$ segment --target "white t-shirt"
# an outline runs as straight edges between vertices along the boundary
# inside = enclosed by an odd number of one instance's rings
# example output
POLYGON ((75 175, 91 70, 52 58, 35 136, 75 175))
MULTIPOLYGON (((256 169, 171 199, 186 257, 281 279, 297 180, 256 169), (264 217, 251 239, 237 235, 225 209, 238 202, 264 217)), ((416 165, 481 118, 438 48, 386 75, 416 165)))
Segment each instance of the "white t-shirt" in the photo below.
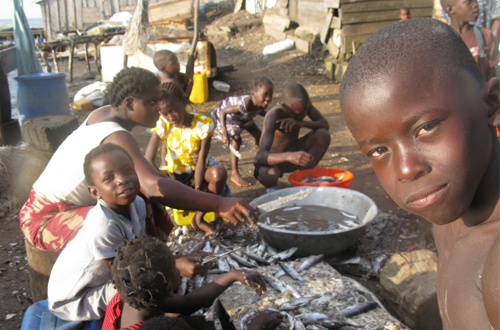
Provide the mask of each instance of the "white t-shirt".
POLYGON ((65 320, 81 320, 98 319, 104 315, 105 309, 101 310, 103 304, 88 302, 89 299, 100 300, 95 297, 95 291, 93 299, 86 296, 86 291, 101 286, 103 287, 101 294, 106 294, 106 284, 111 285, 112 274, 105 266, 101 260, 105 259, 114 258, 118 247, 124 246, 125 242, 137 236, 145 235, 145 225, 146 207, 143 198, 137 197, 130 207, 130 220, 113 212, 100 203, 90 210, 80 231, 61 253, 52 270, 48 285, 48 297, 49 309, 57 316, 65 320))
POLYGON ((116 123, 112 122, 102 122, 91 125, 87 125, 88 118, 93 115, 91 113, 82 125, 70 135, 65 140, 56 151, 45 169, 33 186, 34 191, 51 202, 56 203, 62 201, 78 206, 87 206, 94 205, 95 201, 88 192, 88 185, 85 181, 83 166, 85 157, 92 149, 100 145, 103 140, 113 133, 119 131, 128 131, 116 123))

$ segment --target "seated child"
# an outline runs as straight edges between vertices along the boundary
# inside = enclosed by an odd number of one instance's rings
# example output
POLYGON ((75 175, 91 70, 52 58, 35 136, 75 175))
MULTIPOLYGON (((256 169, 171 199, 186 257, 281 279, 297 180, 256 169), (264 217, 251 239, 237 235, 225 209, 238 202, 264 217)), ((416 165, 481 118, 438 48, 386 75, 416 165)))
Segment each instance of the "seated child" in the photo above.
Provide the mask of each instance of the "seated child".
MULTIPOLYGON (((227 176, 224 166, 210 163, 208 157, 214 126, 211 118, 200 114, 191 114, 186 111, 187 100, 179 86, 173 82, 162 83, 160 103, 160 117, 147 147, 145 158, 154 166, 160 141, 163 141, 162 152, 166 150, 165 165, 161 168, 162 172, 173 177, 178 181, 192 187, 197 190, 206 189, 211 192, 220 195, 224 192, 227 176)), ((191 224, 196 229, 200 229, 210 234, 215 232, 214 228, 203 220, 204 212, 197 212, 191 224)))
POLYGON ((85 179, 89 185, 89 194, 98 201, 96 206, 90 210, 81 229, 75 237, 60 254, 52 270, 48 285, 48 300, 49 308, 53 314, 64 320, 96 320, 103 317, 107 305, 116 292, 111 282, 111 275, 109 263, 116 255, 116 248, 123 245, 128 240, 136 236, 145 235, 145 222, 146 208, 143 199, 137 196, 140 188, 139 180, 130 155, 122 148, 114 144, 102 144, 88 153, 85 159, 84 166, 85 179))
POLYGON ((174 294, 180 282, 179 272, 175 267, 174 258, 166 244, 154 237, 140 237, 130 241, 123 247, 119 249, 117 256, 112 263, 113 281, 118 291, 109 304, 107 308, 103 326, 104 330, 112 330, 140 325, 147 320, 166 313, 189 315, 204 307, 210 306, 216 298, 226 290, 233 282, 238 281, 242 284, 254 287, 259 294, 266 288, 263 280, 259 273, 243 270, 234 270, 223 275, 212 282, 190 292, 183 296, 174 294))
POLYGON ((348 126, 362 153, 367 156, 385 190, 399 206, 432 222, 438 255, 437 292, 440 312, 444 330, 500 329, 500 179, 499 142, 495 135, 495 127, 500 124, 499 80, 495 78, 486 83, 482 81, 481 73, 469 50, 455 31, 445 24, 431 18, 414 18, 390 25, 376 32, 358 48, 342 80, 340 88, 340 104, 348 126))
POLYGON ((285 87, 283 91, 284 102, 275 106, 268 111, 264 119, 264 127, 259 149, 254 161, 255 168, 254 175, 269 191, 280 189, 277 185, 279 178, 285 173, 303 169, 314 168, 323 157, 330 144, 329 124, 317 109, 312 105, 307 92, 302 85, 294 83, 285 87), (312 130, 307 134, 299 138, 300 127, 312 130), (306 116, 310 118, 310 121, 304 120, 306 116))
MULTIPOLYGON (((261 135, 261 131, 252 119, 258 115, 265 116, 265 110, 272 100, 273 92, 273 83, 266 77, 259 77, 254 79, 252 88, 249 95, 228 97, 215 108, 212 113, 212 117, 216 127, 213 137, 215 139, 222 140, 223 147, 228 147, 230 143, 233 149, 239 151, 242 142, 241 133, 244 129, 252 135, 255 140, 256 149, 258 149, 261 135)), ((232 166, 231 181, 239 186, 249 186, 252 184, 242 178, 238 169, 238 157, 231 151, 231 162, 232 166)))
POLYGON ((180 65, 176 54, 168 50, 160 50, 154 54, 153 59, 154 64, 158 70, 157 75, 160 79, 162 83, 167 82, 174 82, 178 84, 181 88, 184 94, 189 98, 193 84, 193 68, 187 68, 187 72, 189 75, 180 72, 180 65))
POLYGON ((400 8, 399 16, 400 20, 406 20, 410 18, 410 12, 409 8, 400 8))
POLYGON ((469 23, 477 20, 479 13, 478 5, 476 0, 465 1, 461 0, 441 0, 442 7, 450 17, 450 25, 462 38, 471 52, 479 67, 483 77, 483 81, 487 81, 496 76, 495 66, 500 62, 500 56, 498 51, 497 42, 489 29, 480 28, 469 23))

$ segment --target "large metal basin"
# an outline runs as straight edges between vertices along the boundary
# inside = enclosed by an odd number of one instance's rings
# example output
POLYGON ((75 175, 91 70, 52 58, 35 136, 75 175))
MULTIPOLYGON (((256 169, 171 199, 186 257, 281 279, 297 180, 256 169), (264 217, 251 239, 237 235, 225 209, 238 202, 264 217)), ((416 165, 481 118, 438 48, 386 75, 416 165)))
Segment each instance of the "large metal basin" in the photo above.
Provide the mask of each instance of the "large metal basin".
POLYGON ((344 230, 308 232, 291 231, 291 230, 273 228, 259 221, 258 225, 265 240, 274 247, 280 250, 284 250, 293 247, 299 247, 295 255, 301 257, 312 255, 321 254, 330 255, 338 253, 346 249, 355 243, 363 234, 366 225, 376 217, 378 210, 376 204, 367 196, 359 192, 350 189, 331 187, 293 187, 275 191, 254 199, 250 204, 255 207, 261 204, 275 200, 279 198, 293 194, 305 189, 312 189, 311 193, 303 199, 285 204, 283 206, 295 204, 296 205, 315 205, 329 207, 341 210, 355 215, 362 221, 360 226, 344 230))

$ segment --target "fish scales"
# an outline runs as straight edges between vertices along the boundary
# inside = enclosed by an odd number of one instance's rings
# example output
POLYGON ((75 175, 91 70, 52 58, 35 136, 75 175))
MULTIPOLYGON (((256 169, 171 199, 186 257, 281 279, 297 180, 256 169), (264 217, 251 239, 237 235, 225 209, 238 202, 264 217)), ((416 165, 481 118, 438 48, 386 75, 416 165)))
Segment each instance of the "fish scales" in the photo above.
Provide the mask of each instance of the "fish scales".
POLYGON ((257 267, 253 264, 249 262, 243 258, 234 253, 231 253, 229 256, 235 260, 236 262, 242 266, 244 266, 249 268, 253 268, 257 267))
POLYGON ((298 272, 301 272, 306 270, 310 268, 314 265, 318 263, 324 259, 324 254, 319 254, 321 255, 312 256, 307 258, 298 268, 298 272))
POLYGON ((298 249, 297 247, 293 247, 289 249, 281 252, 273 256, 269 261, 271 264, 275 264, 278 260, 285 260, 291 257, 298 249))
POLYGON ((270 275, 262 274, 262 275, 264 279, 271 287, 280 292, 284 292, 286 290, 285 285, 281 281, 274 277, 270 275))
POLYGON ((297 271, 290 266, 285 263, 281 262, 278 262, 279 266, 291 277, 296 280, 303 282, 304 280, 298 273, 297 271))

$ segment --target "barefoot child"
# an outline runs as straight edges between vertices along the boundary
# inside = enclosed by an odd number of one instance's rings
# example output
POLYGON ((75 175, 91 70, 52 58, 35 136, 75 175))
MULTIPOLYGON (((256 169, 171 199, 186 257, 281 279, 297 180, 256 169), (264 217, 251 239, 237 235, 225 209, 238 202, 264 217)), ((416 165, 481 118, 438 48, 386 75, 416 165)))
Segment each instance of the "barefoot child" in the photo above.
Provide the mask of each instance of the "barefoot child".
MULTIPOLYGON (((261 133, 261 131, 254 122, 253 118, 258 115, 265 116, 265 110, 272 100, 273 92, 273 84, 267 77, 260 77, 254 79, 250 95, 236 96, 227 98, 217 107, 213 110, 212 117, 216 126, 214 134, 214 139, 222 140, 223 147, 228 147, 230 143, 234 150, 239 151, 242 142, 241 133, 243 130, 247 130, 255 140, 256 149, 258 149, 261 133)), ((231 151, 231 162, 232 166, 231 181, 239 186, 250 186, 251 184, 242 178, 238 169, 238 157, 231 151)))
MULTIPOLYGON (((225 187, 227 176, 225 168, 219 164, 210 166, 208 156, 214 126, 211 118, 200 114, 191 114, 186 111, 187 100, 178 85, 172 82, 162 83, 162 94, 160 98, 160 116, 147 148, 145 158, 154 166, 160 141, 162 141, 162 152, 166 151, 165 161, 166 165, 161 168, 162 172, 174 178, 178 181, 197 190, 206 189, 213 193, 218 195, 222 194, 225 187)), ((214 228, 203 220, 204 212, 197 212, 191 224, 193 228, 202 230, 210 234, 215 232, 214 228)))
POLYGON ((499 82, 496 77, 484 84, 479 68, 467 47, 450 27, 436 20, 424 18, 416 18, 391 25, 378 31, 362 44, 351 61, 340 85, 340 104, 351 133, 362 151, 368 158, 385 190, 399 206, 434 223, 434 235, 438 252, 438 280, 437 284, 439 308, 445 330, 500 329, 500 257, 499 144, 494 128, 500 124, 499 109, 499 82))
POLYGON ((181 88, 184 94, 189 98, 193 84, 193 68, 187 69, 190 74, 185 74, 180 72, 180 65, 176 54, 171 51, 167 50, 160 50, 154 54, 153 59, 154 64, 159 71, 157 75, 160 79, 162 83, 167 82, 174 82, 178 84, 181 88))
POLYGON ((89 211, 85 221, 80 231, 61 253, 52 270, 48 286, 48 301, 51 312, 60 318, 66 320, 96 320, 103 317, 107 305, 116 292, 111 282, 111 275, 109 261, 115 257, 117 248, 124 245, 126 241, 136 236, 141 236, 145 234, 145 223, 146 207, 143 199, 137 196, 140 188, 139 180, 132 159, 124 149, 114 144, 102 144, 90 152, 85 159, 84 167, 85 177, 90 195, 98 201, 97 205, 89 211))
POLYGON ((190 292, 183 296, 174 294, 180 282, 179 273, 175 267, 174 258, 166 244, 153 237, 142 237, 132 240, 119 250, 117 256, 112 263, 113 281, 118 291, 109 304, 107 308, 102 330, 113 330, 128 327, 139 326, 145 321, 165 313, 171 313, 189 315, 203 307, 207 307, 234 282, 238 281, 242 284, 255 288, 257 292, 262 293, 265 288, 265 284, 259 273, 243 270, 234 270, 223 275, 212 282, 190 292))
POLYGON ((458 33, 469 48, 481 71, 485 82, 496 76, 495 68, 500 60, 496 39, 489 29, 480 28, 470 24, 478 19, 479 13, 478 4, 476 0, 471 0, 467 1, 461 0, 441 0, 441 5, 450 18, 450 26, 458 33))
POLYGON ((266 115, 264 119, 264 128, 259 149, 254 161, 255 168, 254 175, 269 191, 278 189, 278 179, 285 173, 303 169, 315 167, 323 157, 330 144, 329 124, 317 109, 312 105, 307 92, 301 84, 290 84, 284 88, 283 93, 284 102, 273 107, 266 115), (307 134, 299 138, 300 127, 312 130, 307 134), (306 116, 310 118, 310 121, 304 120, 306 116))

